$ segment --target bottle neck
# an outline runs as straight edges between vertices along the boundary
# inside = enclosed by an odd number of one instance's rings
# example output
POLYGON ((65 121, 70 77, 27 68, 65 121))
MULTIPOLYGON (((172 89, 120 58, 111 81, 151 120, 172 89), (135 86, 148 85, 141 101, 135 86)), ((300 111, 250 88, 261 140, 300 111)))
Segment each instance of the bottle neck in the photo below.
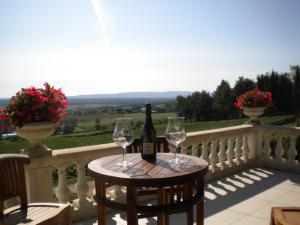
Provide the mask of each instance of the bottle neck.
POLYGON ((152 105, 148 104, 146 106, 146 120, 151 120, 152 119, 151 115, 152 109, 151 111, 151 106, 152 105))

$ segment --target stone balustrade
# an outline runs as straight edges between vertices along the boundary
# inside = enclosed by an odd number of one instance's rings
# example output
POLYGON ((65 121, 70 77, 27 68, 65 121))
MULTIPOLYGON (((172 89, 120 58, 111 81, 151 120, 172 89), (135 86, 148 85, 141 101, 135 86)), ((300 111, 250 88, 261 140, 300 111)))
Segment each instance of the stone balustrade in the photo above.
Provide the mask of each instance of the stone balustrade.
POLYGON ((296 157, 300 150, 299 148, 297 152, 297 140, 300 136, 300 128, 294 128, 278 126, 259 126, 254 128, 257 130, 258 137, 257 140, 258 150, 259 150, 257 155, 259 159, 256 163, 261 166, 266 166, 271 168, 283 170, 293 172, 300 172, 299 160, 296 160, 296 157))
POLYGON ((214 179, 239 170, 251 164, 255 161, 256 151, 256 138, 251 137, 256 133, 252 125, 242 125, 238 126, 224 128, 197 132, 188 133, 183 148, 185 154, 191 154, 200 157, 209 162, 210 166, 210 171, 206 178, 208 180, 214 179))
POLYGON ((88 182, 86 178, 86 166, 91 160, 110 155, 117 154, 121 154, 121 148, 113 143, 109 144, 105 144, 73 148, 58 150, 53 150, 52 154, 53 158, 53 167, 58 170, 58 184, 56 188, 55 192, 58 202, 63 203, 69 202, 73 205, 74 213, 74 220, 79 220, 96 216, 96 210, 94 202, 92 196, 88 194, 93 192, 94 185, 93 182, 88 182), (77 170, 77 183, 70 185, 68 185, 66 174, 68 166, 75 166, 77 170), (77 198, 71 201, 72 198, 71 191, 73 191, 73 195, 75 194, 77 198), (73 188, 69 187, 73 186, 73 188))
MULTIPOLYGON (((292 171, 296 172, 300 172, 300 168, 299 161, 295 160, 297 153, 296 144, 296 140, 300 135, 300 129, 274 126, 264 126, 240 125, 237 126, 211 130, 188 133, 185 141, 182 147, 182 153, 196 156, 208 161, 210 165, 210 171, 206 177, 206 181, 218 178, 254 165, 292 171)), ((55 192, 56 200, 63 203, 70 202, 74 209, 74 220, 96 216, 96 208, 91 195, 94 187, 92 181, 88 182, 86 178, 86 165, 92 160, 101 157, 121 153, 121 148, 114 144, 106 144, 65 149, 52 151, 51 166, 58 170, 58 183, 55 192), (68 185, 66 170, 68 166, 75 166, 77 169, 77 180, 75 184, 68 185)), ((109 193, 113 198, 117 198, 122 189, 115 189, 109 193)), ((42 202, 50 199, 41 199, 42 202)))

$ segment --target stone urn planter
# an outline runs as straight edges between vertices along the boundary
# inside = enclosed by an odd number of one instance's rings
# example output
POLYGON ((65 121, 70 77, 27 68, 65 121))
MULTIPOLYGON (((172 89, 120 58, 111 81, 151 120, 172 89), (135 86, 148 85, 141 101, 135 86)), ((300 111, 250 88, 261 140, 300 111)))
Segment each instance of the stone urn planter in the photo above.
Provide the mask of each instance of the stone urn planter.
POLYGON ((247 121, 245 122, 248 124, 252 124, 256 125, 261 123, 256 119, 260 116, 263 115, 265 110, 268 107, 244 107, 243 110, 244 115, 248 116, 249 117, 251 118, 247 121))
POLYGON ((22 148, 21 153, 26 154, 31 158, 43 156, 47 156, 51 155, 51 151, 45 146, 41 143, 42 139, 43 139, 52 135, 55 130, 55 124, 54 124, 50 122, 35 122, 27 124, 26 124, 21 128, 17 128, 16 132, 18 136, 19 136, 25 139, 29 142, 27 146, 23 149, 22 148))

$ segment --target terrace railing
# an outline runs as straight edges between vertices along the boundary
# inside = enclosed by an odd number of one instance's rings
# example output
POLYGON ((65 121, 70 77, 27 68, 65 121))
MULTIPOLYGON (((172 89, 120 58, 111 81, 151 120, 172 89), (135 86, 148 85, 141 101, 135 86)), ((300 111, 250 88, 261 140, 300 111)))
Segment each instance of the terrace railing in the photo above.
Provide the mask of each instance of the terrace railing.
MULTIPOLYGON (((209 162, 210 171, 206 177, 207 181, 219 178, 238 171, 248 167, 259 166, 291 171, 300 173, 300 165, 298 160, 296 160, 297 155, 300 150, 296 145, 297 139, 300 135, 300 129, 296 128, 275 126, 266 126, 241 125, 225 128, 188 133, 182 149, 184 154, 189 154, 200 157, 209 162)), ((110 144, 106 144, 65 149, 57 150, 53 150, 51 158, 43 159, 32 159, 36 170, 39 164, 42 170, 55 168, 58 172, 58 183, 56 185, 51 182, 49 188, 49 175, 41 176, 34 182, 40 182, 34 185, 44 184, 44 196, 39 195, 40 201, 57 201, 63 203, 70 202, 74 210, 74 220, 78 220, 96 216, 96 205, 93 200, 92 195, 94 186, 92 181, 88 181, 86 171, 86 165, 92 160, 101 157, 121 153, 121 148, 111 142, 110 144), (71 166, 75 167, 77 171, 77 175, 75 184, 68 184, 67 173, 67 168, 71 166), (50 189, 50 193, 46 192, 50 189), (54 194, 54 199, 51 194, 54 194)), ((119 187, 112 187, 107 194, 112 198, 122 198, 123 189, 119 187)), ((29 188, 29 195, 31 199, 38 200, 35 196, 35 189, 29 188)))

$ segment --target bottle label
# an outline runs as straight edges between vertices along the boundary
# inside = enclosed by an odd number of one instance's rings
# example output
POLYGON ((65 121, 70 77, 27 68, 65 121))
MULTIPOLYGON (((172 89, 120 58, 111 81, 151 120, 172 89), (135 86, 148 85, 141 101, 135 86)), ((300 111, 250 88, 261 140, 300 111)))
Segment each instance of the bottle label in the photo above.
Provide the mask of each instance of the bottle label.
POLYGON ((154 144, 152 143, 143 143, 143 154, 146 155, 150 155, 154 154, 153 148, 154 150, 154 144))

